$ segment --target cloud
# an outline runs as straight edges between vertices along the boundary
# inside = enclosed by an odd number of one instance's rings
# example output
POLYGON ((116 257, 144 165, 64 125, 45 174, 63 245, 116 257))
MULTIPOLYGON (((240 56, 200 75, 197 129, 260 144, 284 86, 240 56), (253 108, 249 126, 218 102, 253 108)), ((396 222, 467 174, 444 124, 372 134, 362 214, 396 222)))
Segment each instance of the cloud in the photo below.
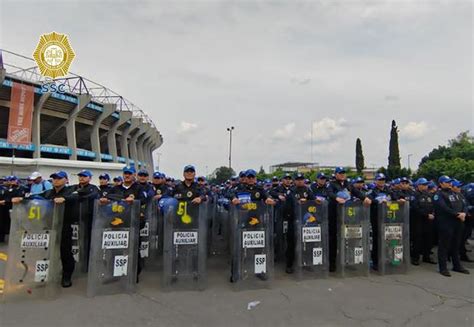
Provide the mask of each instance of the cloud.
POLYGON ((427 134, 427 133, 430 129, 425 121, 420 121, 422 122, 410 122, 402 128, 400 133, 401 139, 408 141, 415 141, 420 139, 427 134))
POLYGON ((285 140, 293 136, 296 124, 293 122, 287 124, 282 128, 278 129, 274 132, 273 137, 274 140, 285 140))
POLYGON ((318 121, 314 121, 312 125, 313 135, 311 135, 311 132, 307 133, 304 138, 306 142, 311 142, 311 136, 315 144, 328 143, 332 142, 338 138, 343 135, 346 130, 347 126, 346 120, 344 118, 340 118, 336 120, 331 118, 326 117, 318 121))
POLYGON ((181 121, 180 125, 177 130, 177 134, 182 134, 180 135, 187 134, 194 132, 196 129, 197 131, 198 125, 195 123, 188 122, 184 121, 181 121))

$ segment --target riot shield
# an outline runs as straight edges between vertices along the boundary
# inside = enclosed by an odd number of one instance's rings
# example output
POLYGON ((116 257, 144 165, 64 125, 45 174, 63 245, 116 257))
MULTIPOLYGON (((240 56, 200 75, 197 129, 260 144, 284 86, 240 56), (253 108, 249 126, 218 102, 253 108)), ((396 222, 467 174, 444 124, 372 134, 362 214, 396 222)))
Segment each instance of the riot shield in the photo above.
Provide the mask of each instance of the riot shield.
POLYGON ((410 257, 409 236, 409 202, 402 203, 394 202, 382 202, 377 205, 377 210, 379 225, 378 242, 378 271, 381 275, 390 274, 405 274, 408 270, 410 257))
MULTIPOLYGON (((159 224, 160 216, 158 201, 153 199, 147 207, 147 214, 149 218, 148 233, 148 253, 146 265, 147 268, 150 267, 152 268, 158 266, 158 259, 160 255, 160 251, 162 242, 162 239, 159 234, 160 232, 159 224)), ((144 251, 143 247, 140 247, 140 251, 144 251)))
POLYGON ((87 291, 87 295, 90 297, 97 295, 108 295, 120 293, 133 293, 136 288, 137 267, 139 251, 138 249, 139 233, 140 206, 139 201, 134 201, 132 205, 122 201, 115 201, 103 205, 97 200, 95 203, 91 242, 91 248, 89 260, 89 269, 87 291))
POLYGON ((79 204, 79 214, 78 221, 71 223, 72 235, 72 251, 74 259, 76 263, 75 268, 75 273, 87 273, 88 269, 89 258, 90 248, 90 241, 91 223, 90 218, 87 213, 89 212, 89 201, 80 201, 79 204))
POLYGON ((58 295, 61 278, 60 246, 64 209, 64 205, 55 205, 51 200, 26 200, 13 206, 8 251, 8 256, 5 279, 4 297, 6 301, 30 298, 53 298, 58 295))
POLYGON ((8 257, 6 253, 2 252, 0 252, 0 299, 3 294, 5 285, 5 275, 6 271, 7 259, 8 257))
POLYGON ((178 201, 175 199, 169 199, 163 208, 164 212, 164 239, 163 262, 163 288, 166 290, 178 289, 195 290, 203 290, 207 284, 207 271, 206 267, 207 251, 207 224, 206 209, 207 203, 195 204, 189 201, 178 201))
POLYGON ((337 238, 338 245, 337 258, 337 272, 340 277, 361 276, 369 276, 369 270, 369 208, 363 205, 362 201, 348 201, 343 205, 338 203, 337 212, 338 233, 337 238))
POLYGON ((231 207, 231 212, 233 224, 233 244, 232 273, 231 280, 237 289, 268 287, 273 278, 274 259, 273 236, 273 208, 264 204, 263 202, 250 202, 231 207))
POLYGON ((146 265, 150 256, 151 246, 156 250, 157 243, 153 243, 157 241, 157 215, 155 214, 156 208, 156 202, 152 199, 144 206, 143 215, 144 213, 143 223, 140 229, 139 234, 139 247, 140 257, 146 265))
POLYGON ((224 204, 230 200, 227 199, 217 199, 216 202, 211 231, 211 248, 210 253, 214 255, 219 255, 228 254, 229 250, 229 213, 224 204))
POLYGON ((295 204, 296 211, 295 216, 295 259, 295 269, 296 277, 300 279, 307 278, 327 278, 329 270, 328 241, 328 206, 327 201, 323 200, 319 205, 316 201, 307 201, 301 204, 299 203, 295 204))
POLYGON ((286 256, 287 239, 288 225, 288 221, 284 214, 284 203, 278 201, 276 207, 272 208, 274 221, 273 225, 274 231, 274 246, 275 256, 276 261, 284 261, 286 256))

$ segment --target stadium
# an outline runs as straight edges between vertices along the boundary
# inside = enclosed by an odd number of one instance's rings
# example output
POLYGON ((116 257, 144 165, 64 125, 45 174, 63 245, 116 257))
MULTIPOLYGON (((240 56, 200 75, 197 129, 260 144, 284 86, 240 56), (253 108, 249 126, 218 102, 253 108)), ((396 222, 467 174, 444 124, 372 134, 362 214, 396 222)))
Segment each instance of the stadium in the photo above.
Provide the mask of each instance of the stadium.
POLYGON ((96 179, 101 172, 119 175, 124 165, 133 166, 137 169, 146 169, 151 172, 154 168, 153 159, 153 152, 163 144, 163 138, 152 120, 138 107, 122 96, 102 85, 79 75, 70 72, 66 77, 49 80, 42 76, 33 59, 5 50, 0 51, 0 176, 13 175, 25 178, 33 171, 39 171, 45 176, 60 169, 65 170, 73 176, 82 169, 92 170, 96 179), (31 130, 31 142, 27 144, 12 144, 7 141, 11 108, 12 86, 16 83, 32 86, 34 90, 34 97, 31 130))

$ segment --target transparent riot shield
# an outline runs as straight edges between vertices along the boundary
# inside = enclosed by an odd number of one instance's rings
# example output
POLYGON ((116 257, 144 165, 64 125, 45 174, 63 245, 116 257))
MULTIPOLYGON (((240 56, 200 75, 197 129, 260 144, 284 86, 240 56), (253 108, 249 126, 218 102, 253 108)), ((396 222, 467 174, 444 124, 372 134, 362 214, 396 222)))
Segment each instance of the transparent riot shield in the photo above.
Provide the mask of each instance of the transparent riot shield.
POLYGON ((64 209, 64 205, 55 205, 51 200, 25 200, 19 204, 13 205, 8 251, 8 256, 5 279, 4 297, 6 301, 33 298, 53 298, 58 296, 61 278, 60 244, 64 209))
POLYGON ((270 283, 273 278, 274 258, 273 237, 273 208, 261 202, 250 202, 231 207, 231 212, 233 224, 233 247, 232 270, 231 280, 237 289, 269 287, 270 283))
POLYGON ((337 240, 338 244, 337 259, 337 272, 340 277, 361 276, 369 276, 369 218, 369 208, 365 206, 359 201, 347 201, 344 205, 339 204, 337 208, 337 219, 338 227, 337 240))
POLYGON ((165 204, 163 208, 164 212, 164 239, 163 262, 163 288, 166 290, 178 289, 187 290, 203 290, 207 285, 207 271, 206 267, 207 251, 207 231, 206 202, 199 204, 194 204, 189 201, 178 201, 175 199, 169 199, 165 204))
POLYGON ((5 275, 6 271, 7 259, 8 257, 6 253, 2 252, 0 252, 0 297, 1 299, 4 291, 5 283, 5 275))
POLYGON ((211 233, 211 249, 210 253, 213 255, 223 255, 229 253, 229 212, 226 208, 224 204, 225 200, 228 202, 228 199, 218 199, 220 200, 216 200, 215 211, 213 218, 211 233))
POLYGON ((274 249, 275 257, 276 261, 281 262, 285 262, 287 241, 288 223, 287 219, 285 219, 283 210, 284 204, 280 201, 278 201, 276 207, 272 208, 274 221, 273 225, 274 231, 274 249))
POLYGON ((139 231, 139 249, 140 257, 146 265, 150 256, 150 252, 151 244, 152 240, 156 240, 156 232, 157 232, 155 228, 156 224, 154 220, 155 216, 154 217, 152 209, 154 201, 149 201, 144 207, 143 213, 144 215, 143 220, 143 224, 139 231))
MULTIPOLYGON (((158 267, 162 239, 159 234, 160 233, 159 226, 159 221, 160 217, 158 201, 156 200, 152 200, 147 208, 148 213, 146 214, 150 217, 149 224, 149 248, 148 259, 146 265, 147 269, 148 268, 158 267)), ((139 249, 142 251, 142 248, 139 249)))
POLYGON ((296 211, 295 218, 295 269, 296 277, 300 279, 307 278, 327 278, 329 270, 328 241, 328 208, 327 201, 323 200, 322 202, 310 201, 301 204, 299 203, 295 204, 296 211))
POLYGON ((394 202, 383 202, 378 204, 377 211, 379 224, 378 271, 381 275, 390 274, 405 274, 408 270, 410 257, 409 238, 409 202, 402 203, 394 202))
POLYGON ((137 267, 139 251, 139 233, 140 205, 138 201, 134 201, 132 205, 122 201, 114 201, 107 204, 103 205, 96 201, 95 203, 91 242, 91 248, 89 260, 89 269, 87 289, 87 294, 89 297, 99 295, 108 295, 122 293, 132 293, 136 290, 137 267))
POLYGON ((217 207, 217 199, 216 195, 212 195, 214 196, 208 196, 207 203, 207 236, 208 234, 207 241, 207 245, 208 255, 212 254, 212 250, 213 232, 213 225, 214 225, 216 221, 217 207))
POLYGON ((81 273, 86 274, 88 270, 89 257, 90 249, 90 235, 92 224, 89 214, 90 210, 89 205, 89 201, 80 201, 79 204, 79 214, 78 221, 71 223, 72 233, 72 251, 74 259, 76 263, 75 268, 75 273, 81 273))

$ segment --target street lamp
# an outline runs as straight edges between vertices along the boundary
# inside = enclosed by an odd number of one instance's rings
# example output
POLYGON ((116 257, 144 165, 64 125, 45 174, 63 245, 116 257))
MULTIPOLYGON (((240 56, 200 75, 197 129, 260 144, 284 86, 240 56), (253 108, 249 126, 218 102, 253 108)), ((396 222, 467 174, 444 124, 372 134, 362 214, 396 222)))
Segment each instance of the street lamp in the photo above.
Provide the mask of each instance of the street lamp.
POLYGON ((410 164, 410 157, 414 155, 413 154, 409 154, 407 155, 407 159, 408 169, 412 170, 411 169, 410 164))
POLYGON ((235 129, 234 126, 230 126, 232 127, 227 128, 227 130, 229 133, 229 138, 230 136, 229 143, 229 168, 231 168, 231 159, 232 143, 232 131, 235 129))
POLYGON ((154 168, 158 171, 159 171, 160 163, 160 161, 162 153, 156 153, 157 161, 157 166, 154 168))

